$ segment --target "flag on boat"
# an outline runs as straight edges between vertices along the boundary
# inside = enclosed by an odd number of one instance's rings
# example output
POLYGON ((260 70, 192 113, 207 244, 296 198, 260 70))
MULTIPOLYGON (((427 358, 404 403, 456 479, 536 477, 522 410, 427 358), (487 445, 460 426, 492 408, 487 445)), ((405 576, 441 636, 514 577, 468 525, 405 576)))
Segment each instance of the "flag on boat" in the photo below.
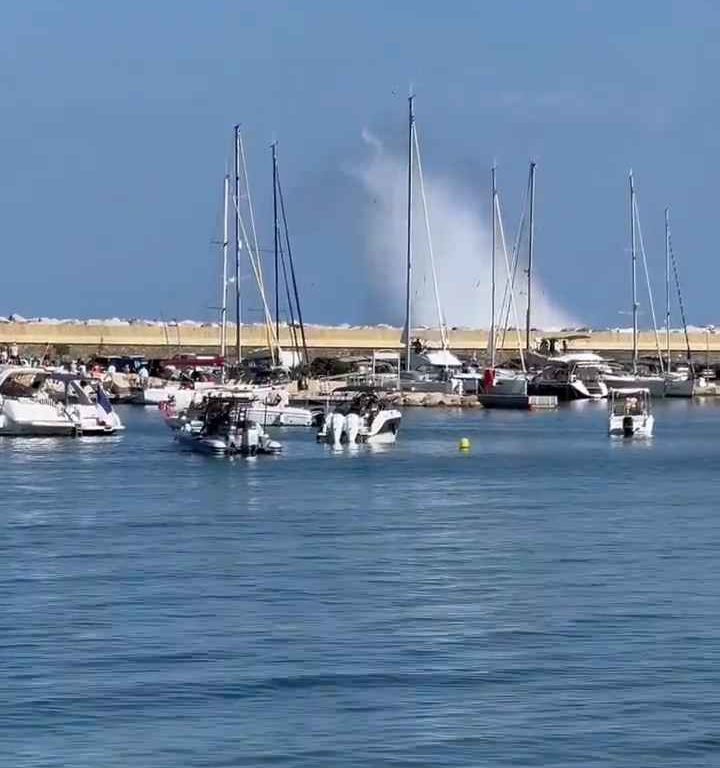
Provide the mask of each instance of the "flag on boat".
POLYGON ((97 410, 98 420, 103 423, 110 425, 112 424, 112 417, 113 409, 108 397, 101 385, 98 385, 97 390, 96 406, 97 410))

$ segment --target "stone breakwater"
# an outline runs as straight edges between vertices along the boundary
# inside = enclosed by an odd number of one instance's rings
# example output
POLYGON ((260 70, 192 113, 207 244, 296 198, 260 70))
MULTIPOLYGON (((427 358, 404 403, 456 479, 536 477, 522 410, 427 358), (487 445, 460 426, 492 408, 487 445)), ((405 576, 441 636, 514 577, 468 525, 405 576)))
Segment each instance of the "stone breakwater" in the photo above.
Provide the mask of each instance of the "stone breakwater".
MULTIPOLYGON (((157 357, 169 356, 180 353, 216 353, 219 346, 219 328, 209 325, 60 323, 9 322, 0 324, 0 346, 15 344, 25 353, 51 353, 75 356, 97 354, 141 354, 157 357)), ((307 344, 313 354, 361 353, 383 349, 400 351, 404 347, 401 329, 383 326, 332 327, 308 325, 306 329, 307 344)), ((632 349, 632 335, 624 331, 605 330, 590 333, 588 337, 569 340, 567 346, 569 351, 594 351, 611 355, 623 355, 632 349)), ((448 331, 451 349, 469 353, 486 350, 488 333, 484 330, 457 329, 448 331)), ((696 356, 720 354, 720 334, 700 331, 690 333, 690 344, 696 356)), ((247 350, 265 347, 267 343, 264 326, 251 325, 242 327, 243 348, 247 350)), ((653 332, 642 332, 639 337, 639 347, 642 354, 653 354, 656 350, 656 340, 653 332)), ((417 328, 411 336, 439 345, 439 333, 431 329, 417 328)), ((671 336, 671 351, 680 357, 686 349, 683 333, 673 332, 671 336)), ((518 343, 516 332, 509 331, 501 348, 511 355, 518 343)), ((280 326, 280 343, 287 348, 293 347, 288 326, 280 326)), ((229 330, 229 339, 234 342, 235 330, 233 325, 229 330)), ((535 340, 546 334, 539 331, 533 334, 535 340)))

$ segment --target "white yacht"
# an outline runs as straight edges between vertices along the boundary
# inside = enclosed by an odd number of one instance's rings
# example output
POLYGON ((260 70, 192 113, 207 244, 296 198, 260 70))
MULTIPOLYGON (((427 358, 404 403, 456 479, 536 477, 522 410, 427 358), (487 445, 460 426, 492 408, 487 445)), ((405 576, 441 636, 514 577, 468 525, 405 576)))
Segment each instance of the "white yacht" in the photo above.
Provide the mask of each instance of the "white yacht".
POLYGON ((598 355, 590 352, 582 352, 560 356, 548 360, 548 364, 528 382, 527 391, 528 395, 545 396, 555 395, 560 402, 581 399, 603 399, 609 394, 605 376, 608 369, 606 361, 598 355))
POLYGON ((0 366, 0 435, 21 436, 57 436, 110 435, 124 428, 100 383, 92 380, 79 379, 77 374, 54 371, 26 366, 0 366))
POLYGON ((346 407, 337 407, 325 415, 317 436, 318 442, 328 442, 338 449, 344 444, 351 445, 361 443, 381 444, 395 442, 400 425, 402 415, 399 410, 387 407, 375 393, 359 393, 346 407))
POLYGON ((611 389, 609 395, 609 434, 613 436, 634 437, 652 437, 654 428, 654 417, 651 412, 650 400, 651 394, 647 388, 637 388, 635 389, 611 389))

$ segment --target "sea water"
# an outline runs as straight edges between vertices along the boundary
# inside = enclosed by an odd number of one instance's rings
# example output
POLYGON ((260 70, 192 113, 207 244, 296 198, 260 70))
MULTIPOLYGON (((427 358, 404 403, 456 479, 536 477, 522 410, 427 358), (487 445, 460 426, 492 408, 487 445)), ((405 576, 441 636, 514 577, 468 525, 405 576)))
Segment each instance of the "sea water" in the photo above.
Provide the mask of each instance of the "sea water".
POLYGON ((286 450, 282 456, 229 460, 182 453, 156 410, 121 409, 128 431, 110 439, 0 439, 0 764, 10 766, 144 767, 157 766, 719 766, 720 751, 720 406, 668 401, 656 405, 656 436, 651 441, 608 439, 605 405, 587 403, 539 413, 407 410, 396 446, 337 451, 315 443, 310 430, 277 430, 286 450), (457 451, 461 436, 471 439, 470 452, 457 451))

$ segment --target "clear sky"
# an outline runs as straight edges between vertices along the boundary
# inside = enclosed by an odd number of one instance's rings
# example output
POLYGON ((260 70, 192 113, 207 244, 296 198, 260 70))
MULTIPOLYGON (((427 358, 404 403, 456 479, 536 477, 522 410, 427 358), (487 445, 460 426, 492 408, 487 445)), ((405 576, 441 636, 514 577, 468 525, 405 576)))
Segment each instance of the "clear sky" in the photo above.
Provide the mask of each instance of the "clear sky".
MULTIPOLYGON (((211 319, 216 300, 222 175, 230 152, 232 124, 243 123, 263 247, 271 245, 269 142, 279 140, 282 174, 306 317, 315 322, 379 322, 397 319, 398 312, 377 301, 365 259, 368 198, 352 172, 368 154, 360 134, 367 128, 392 151, 403 152, 407 87, 414 84, 427 172, 454 181, 486 222, 489 166, 496 159, 507 210, 516 219, 529 159, 538 162, 536 257, 541 278, 553 300, 577 320, 597 327, 629 324, 629 273, 626 174, 633 167, 651 270, 661 280, 663 264, 663 208, 671 206, 673 236, 690 323, 720 323, 718 237, 720 7, 710 1, 444 2, 303 0, 104 2, 31 0, 4 4, 0 29, 0 260, 0 314, 95 317, 124 316, 211 319)), ((250 321, 258 302, 247 301, 250 321)))

